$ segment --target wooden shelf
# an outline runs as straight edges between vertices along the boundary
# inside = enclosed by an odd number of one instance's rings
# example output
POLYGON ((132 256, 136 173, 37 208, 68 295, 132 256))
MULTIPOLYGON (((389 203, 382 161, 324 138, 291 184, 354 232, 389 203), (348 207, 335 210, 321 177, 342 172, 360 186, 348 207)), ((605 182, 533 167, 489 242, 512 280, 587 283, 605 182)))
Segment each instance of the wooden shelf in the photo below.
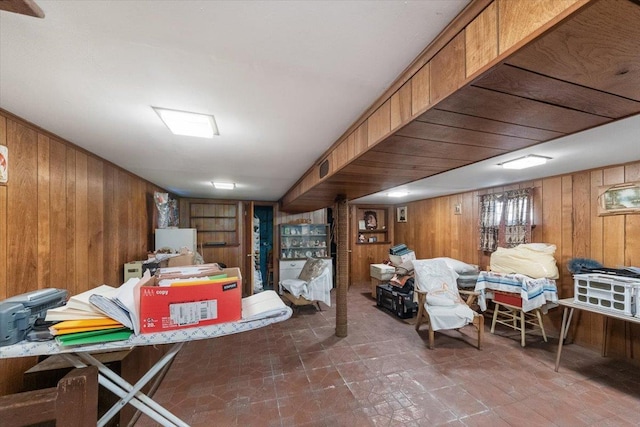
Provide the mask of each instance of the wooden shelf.
POLYGON ((239 209, 236 203, 208 201, 199 202, 191 201, 189 205, 189 226, 197 229, 199 244, 205 247, 222 247, 235 246, 239 245, 239 209))
POLYGON ((330 245, 328 224, 280 224, 280 237, 279 260, 295 260, 304 259, 308 257, 321 258, 330 256, 330 245))
POLYGON ((355 211, 355 227, 356 231, 353 237, 357 245, 363 245, 390 244, 390 239, 388 227, 390 218, 389 209, 386 207, 358 206, 355 211), (367 225, 371 225, 377 228, 362 228, 367 225), (373 237, 377 241, 370 241, 373 237))

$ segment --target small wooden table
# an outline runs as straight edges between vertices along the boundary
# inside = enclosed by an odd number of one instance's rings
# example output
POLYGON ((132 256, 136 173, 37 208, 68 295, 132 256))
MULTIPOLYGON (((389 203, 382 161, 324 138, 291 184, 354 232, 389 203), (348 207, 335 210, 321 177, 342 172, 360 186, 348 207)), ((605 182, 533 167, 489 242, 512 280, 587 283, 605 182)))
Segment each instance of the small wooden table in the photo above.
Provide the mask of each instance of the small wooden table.
POLYGON ((565 298, 557 301, 558 305, 564 307, 563 313, 563 317, 558 346, 555 367, 555 371, 558 372, 563 344, 564 339, 566 338, 573 314, 575 308, 584 311, 602 315, 605 316, 605 321, 603 326, 604 332, 604 336, 602 350, 602 356, 606 356, 607 334, 607 329, 608 319, 611 318, 622 320, 629 323, 636 323, 640 324, 640 318, 618 313, 611 311, 588 305, 574 302, 574 298, 565 298))

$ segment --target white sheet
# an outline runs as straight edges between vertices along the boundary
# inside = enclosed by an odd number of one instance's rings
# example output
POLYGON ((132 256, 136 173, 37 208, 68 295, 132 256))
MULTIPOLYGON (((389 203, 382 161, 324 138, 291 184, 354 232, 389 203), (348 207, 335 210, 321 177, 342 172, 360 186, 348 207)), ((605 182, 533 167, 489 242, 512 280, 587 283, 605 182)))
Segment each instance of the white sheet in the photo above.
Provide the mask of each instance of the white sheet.
POLYGON ((326 268, 320 276, 308 283, 302 280, 296 279, 286 279, 280 282, 283 288, 290 292, 295 297, 302 297, 310 301, 320 301, 329 306, 331 306, 331 298, 330 293, 332 286, 331 269, 326 268))
MULTIPOLYGON (((416 278, 415 282, 418 289, 428 292, 440 290, 445 283, 447 288, 457 294, 457 285, 456 281, 458 274, 454 271, 441 259, 430 259, 426 260, 417 260, 413 262, 416 278)), ((450 306, 436 306, 425 303, 425 308, 429 314, 431 328, 435 331, 445 329, 455 329, 460 328, 472 322, 474 317, 474 312, 464 303, 460 303, 450 306)))

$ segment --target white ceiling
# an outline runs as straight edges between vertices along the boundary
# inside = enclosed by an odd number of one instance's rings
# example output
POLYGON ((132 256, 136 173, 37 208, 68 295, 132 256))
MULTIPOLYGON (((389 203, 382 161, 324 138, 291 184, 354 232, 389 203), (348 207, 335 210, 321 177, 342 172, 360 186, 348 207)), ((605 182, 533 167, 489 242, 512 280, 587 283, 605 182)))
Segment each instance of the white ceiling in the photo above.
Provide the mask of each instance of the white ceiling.
POLYGON ((465 7, 469 0, 389 1, 56 1, 36 0, 45 13, 44 20, 0 11, 0 106, 148 180, 182 196, 266 200, 277 201, 345 130, 365 111, 432 39, 465 7), (221 134, 213 140, 172 136, 150 106, 214 114, 221 134), (212 189, 211 180, 235 181, 237 189, 232 193, 212 189))
MULTIPOLYGON (((342 133, 376 100, 401 72, 470 1, 466 0, 384 1, 57 1, 37 0, 46 15, 44 20, 0 11, 0 107, 50 131, 180 196, 277 201, 342 133), (213 140, 172 136, 150 106, 214 114, 221 134, 213 140), (213 189, 210 182, 215 179, 238 183, 233 193, 213 189)), ((496 166, 497 158, 408 185, 411 194, 400 202, 640 159, 635 130, 640 128, 638 117, 522 151, 554 157, 547 167, 507 173, 496 166)), ((384 194, 360 199, 364 202, 390 203, 384 194)))

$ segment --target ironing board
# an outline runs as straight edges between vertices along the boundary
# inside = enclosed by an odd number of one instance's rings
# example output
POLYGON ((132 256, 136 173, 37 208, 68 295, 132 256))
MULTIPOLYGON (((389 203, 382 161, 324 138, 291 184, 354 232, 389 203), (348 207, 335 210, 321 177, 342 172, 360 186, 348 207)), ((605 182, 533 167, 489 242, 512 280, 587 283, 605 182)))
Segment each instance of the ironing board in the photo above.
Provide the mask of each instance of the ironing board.
POLYGON ((66 358, 75 367, 97 366, 99 372, 97 376, 100 384, 115 394, 121 399, 98 421, 97 426, 103 426, 127 404, 132 405, 162 425, 188 427, 186 423, 140 391, 142 387, 167 365, 179 352, 186 342, 244 332, 287 320, 292 314, 291 308, 282 303, 282 309, 277 313, 271 312, 264 317, 246 321, 241 321, 148 334, 132 335, 128 340, 74 347, 61 347, 55 341, 35 342, 23 341, 10 346, 0 347, 0 359, 59 354, 66 358), (170 350, 133 385, 126 381, 91 355, 91 353, 102 353, 110 351, 129 349, 139 346, 154 345, 158 344, 173 344, 170 350))

